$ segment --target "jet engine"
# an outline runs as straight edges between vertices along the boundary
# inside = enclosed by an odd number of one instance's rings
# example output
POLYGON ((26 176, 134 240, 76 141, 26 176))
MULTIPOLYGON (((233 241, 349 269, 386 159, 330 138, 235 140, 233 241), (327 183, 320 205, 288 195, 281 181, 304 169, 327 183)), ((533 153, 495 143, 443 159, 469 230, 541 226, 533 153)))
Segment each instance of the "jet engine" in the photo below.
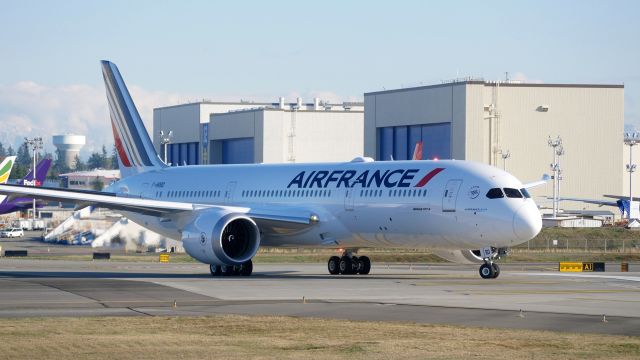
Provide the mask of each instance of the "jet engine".
POLYGON ((480 250, 449 250, 439 249, 433 251, 433 254, 444 259, 455 263, 466 264, 476 264, 483 263, 483 260, 480 256, 480 250))
POLYGON ((184 228, 182 235, 183 247, 188 254, 199 261, 207 264, 220 265, 240 265, 249 260, 256 254, 260 244, 260 232, 258 227, 252 219, 244 214, 221 212, 217 210, 204 210, 201 214, 197 215, 195 219, 184 228))

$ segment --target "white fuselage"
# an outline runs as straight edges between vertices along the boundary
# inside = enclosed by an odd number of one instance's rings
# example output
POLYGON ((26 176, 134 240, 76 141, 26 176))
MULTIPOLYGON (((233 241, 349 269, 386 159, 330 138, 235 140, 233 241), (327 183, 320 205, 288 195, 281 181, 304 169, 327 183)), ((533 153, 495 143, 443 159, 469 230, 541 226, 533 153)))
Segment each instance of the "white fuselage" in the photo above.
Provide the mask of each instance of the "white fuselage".
MULTIPOLYGON (((486 193, 493 188, 522 189, 523 184, 510 174, 491 166, 472 162, 451 160, 447 161, 411 161, 296 164, 223 165, 174 167, 150 171, 128 177, 111 186, 111 190, 122 196, 201 204, 236 206, 240 208, 294 214, 298 211, 317 214, 318 221, 315 225, 296 231, 278 231, 277 226, 262 230, 261 246, 325 247, 361 248, 366 247, 386 247, 476 249, 487 246, 506 247, 526 242, 539 233, 541 226, 540 214, 533 200, 527 197, 487 198, 486 193)), ((151 230, 179 240, 182 231, 192 215, 175 215, 162 218, 125 212, 128 217, 151 230)))

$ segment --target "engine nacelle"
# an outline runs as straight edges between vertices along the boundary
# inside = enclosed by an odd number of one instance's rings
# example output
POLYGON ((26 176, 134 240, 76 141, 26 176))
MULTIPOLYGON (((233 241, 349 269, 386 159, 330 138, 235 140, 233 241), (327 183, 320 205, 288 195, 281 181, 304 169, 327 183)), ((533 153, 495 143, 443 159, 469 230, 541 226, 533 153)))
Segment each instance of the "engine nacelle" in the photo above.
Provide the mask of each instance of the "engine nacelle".
POLYGON ((199 261, 207 264, 222 265, 239 265, 251 259, 257 253, 260 243, 260 230, 253 220, 244 214, 230 213, 224 213, 212 210, 205 210, 186 226, 182 234, 183 247, 188 254, 199 261))
POLYGON ((455 263, 466 264, 474 264, 483 263, 483 260, 480 256, 480 250, 447 250, 439 249, 433 251, 433 254, 444 259, 455 263))

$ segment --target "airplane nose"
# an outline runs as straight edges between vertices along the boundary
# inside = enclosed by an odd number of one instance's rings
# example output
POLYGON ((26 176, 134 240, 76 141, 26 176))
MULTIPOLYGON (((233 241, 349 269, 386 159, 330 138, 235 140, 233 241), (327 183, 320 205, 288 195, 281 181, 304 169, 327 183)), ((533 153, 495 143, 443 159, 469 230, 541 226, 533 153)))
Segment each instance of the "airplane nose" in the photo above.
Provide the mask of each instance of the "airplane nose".
POLYGON ((537 235, 540 231, 542 227, 542 221, 540 213, 535 204, 530 203, 526 203, 514 214, 513 225, 514 232, 517 238, 523 241, 528 241, 537 235))

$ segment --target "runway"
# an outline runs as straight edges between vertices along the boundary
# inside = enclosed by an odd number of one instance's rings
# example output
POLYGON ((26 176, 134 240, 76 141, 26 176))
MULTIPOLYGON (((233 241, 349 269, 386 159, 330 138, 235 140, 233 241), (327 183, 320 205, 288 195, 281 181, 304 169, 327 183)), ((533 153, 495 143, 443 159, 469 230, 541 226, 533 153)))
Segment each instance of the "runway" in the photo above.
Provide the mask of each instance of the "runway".
POLYGON ((205 315, 225 313, 244 314, 262 314, 361 320, 408 321, 420 323, 546 330, 607 334, 640 335, 640 265, 632 264, 629 273, 558 274, 551 264, 503 264, 500 278, 493 280, 479 279, 477 267, 448 264, 395 265, 375 264, 369 276, 328 276, 324 264, 256 264, 252 277, 212 278, 206 265, 194 264, 91 261, 43 260, 4 258, 0 260, 0 317, 67 316, 144 316, 205 315))

